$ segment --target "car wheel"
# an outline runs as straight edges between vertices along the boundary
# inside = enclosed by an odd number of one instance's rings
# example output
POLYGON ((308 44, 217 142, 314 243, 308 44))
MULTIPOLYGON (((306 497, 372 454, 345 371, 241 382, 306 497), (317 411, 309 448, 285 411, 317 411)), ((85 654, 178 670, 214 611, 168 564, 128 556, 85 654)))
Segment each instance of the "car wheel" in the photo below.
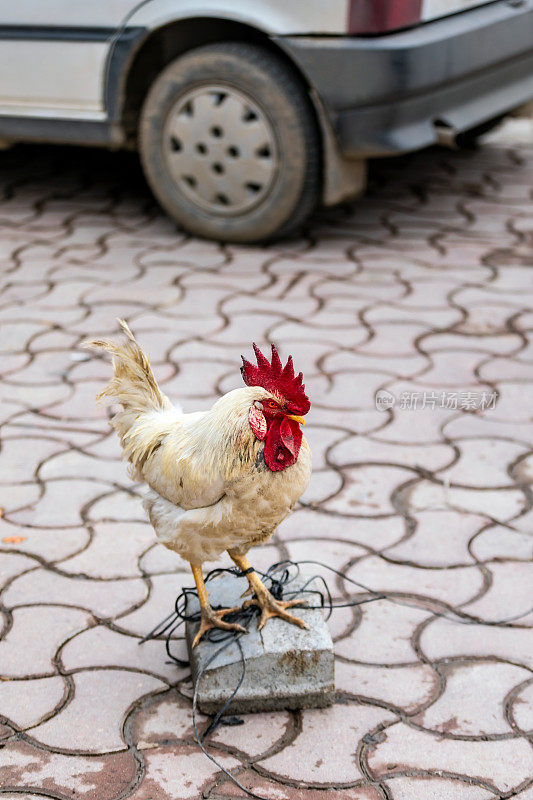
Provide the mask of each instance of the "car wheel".
POLYGON ((219 240, 248 243, 262 241, 288 234, 300 226, 315 207, 318 198, 321 175, 319 139, 313 111, 304 89, 285 63, 260 47, 238 42, 229 42, 201 47, 188 52, 168 65, 151 86, 142 108, 139 132, 139 149, 146 177, 156 197, 170 216, 192 233, 219 240))

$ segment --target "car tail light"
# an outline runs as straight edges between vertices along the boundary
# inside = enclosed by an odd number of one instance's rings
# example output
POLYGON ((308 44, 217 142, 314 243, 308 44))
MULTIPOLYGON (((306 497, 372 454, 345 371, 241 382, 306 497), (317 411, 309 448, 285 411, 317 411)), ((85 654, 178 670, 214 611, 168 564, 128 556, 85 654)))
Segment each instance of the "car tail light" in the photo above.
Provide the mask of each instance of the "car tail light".
POLYGON ((372 34, 383 33, 411 26, 420 22, 421 16, 422 0, 349 0, 348 33, 353 34, 372 34))

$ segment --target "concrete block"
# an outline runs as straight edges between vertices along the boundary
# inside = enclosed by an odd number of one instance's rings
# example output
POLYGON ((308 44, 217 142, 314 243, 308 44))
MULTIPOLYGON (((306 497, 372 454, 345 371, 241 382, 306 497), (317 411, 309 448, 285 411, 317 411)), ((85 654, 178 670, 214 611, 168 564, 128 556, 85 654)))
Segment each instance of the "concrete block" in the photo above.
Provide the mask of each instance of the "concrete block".
MULTIPOLYGON (((249 627, 249 633, 240 637, 246 667, 244 680, 229 708, 228 713, 323 707, 331 704, 334 697, 334 661, 332 640, 321 610, 296 607, 293 612, 309 623, 309 630, 302 629, 279 618, 270 618, 261 631, 257 630, 258 618, 254 618, 249 627)), ((193 650, 192 642, 200 624, 187 622, 186 635, 194 685, 203 667, 198 689, 198 707, 203 713, 212 714, 218 711, 238 684, 242 671, 242 661, 237 643, 233 642, 210 661, 222 643, 203 640, 193 650)), ((212 607, 231 607, 242 604, 241 595, 248 586, 246 579, 226 575, 208 582, 207 586, 212 607)), ((297 588, 306 579, 301 577, 299 583, 292 583, 290 588, 297 588)), ((199 609, 197 599, 190 607, 191 612, 199 609)), ((315 596, 309 595, 311 603, 316 604, 315 596)))

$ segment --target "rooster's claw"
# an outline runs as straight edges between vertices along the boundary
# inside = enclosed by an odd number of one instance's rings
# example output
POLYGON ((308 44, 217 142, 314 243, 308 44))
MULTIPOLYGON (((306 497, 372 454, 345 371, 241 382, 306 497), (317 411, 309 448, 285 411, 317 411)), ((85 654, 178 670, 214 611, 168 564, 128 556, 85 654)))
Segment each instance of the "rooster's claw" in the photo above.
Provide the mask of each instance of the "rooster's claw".
POLYGON ((268 591, 263 595, 255 596, 244 603, 243 608, 246 608, 252 605, 258 605, 261 609, 261 617, 258 626, 258 630, 262 629, 270 617, 279 617, 290 623, 295 624, 302 628, 308 629, 309 627, 305 621, 285 610, 290 607, 303 604, 306 602, 305 598, 299 598, 287 601, 277 601, 268 591))
POLYGON ((237 623, 226 622, 221 618, 227 615, 240 611, 240 607, 222 609, 215 611, 210 608, 202 608, 200 626, 192 645, 193 648, 197 646, 205 633, 212 628, 217 628, 230 631, 235 631, 241 633, 249 633, 244 627, 237 623))

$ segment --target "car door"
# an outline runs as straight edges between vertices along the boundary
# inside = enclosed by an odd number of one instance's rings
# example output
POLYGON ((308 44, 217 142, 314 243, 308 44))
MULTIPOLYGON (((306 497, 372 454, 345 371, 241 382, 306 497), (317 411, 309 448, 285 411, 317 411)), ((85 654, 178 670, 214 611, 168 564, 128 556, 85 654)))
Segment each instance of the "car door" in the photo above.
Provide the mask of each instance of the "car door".
POLYGON ((98 120, 105 118, 104 99, 104 84, 107 55, 121 21, 134 6, 133 0, 92 0, 88 3, 70 0, 0 0, 0 116, 35 117, 58 119, 98 120))

